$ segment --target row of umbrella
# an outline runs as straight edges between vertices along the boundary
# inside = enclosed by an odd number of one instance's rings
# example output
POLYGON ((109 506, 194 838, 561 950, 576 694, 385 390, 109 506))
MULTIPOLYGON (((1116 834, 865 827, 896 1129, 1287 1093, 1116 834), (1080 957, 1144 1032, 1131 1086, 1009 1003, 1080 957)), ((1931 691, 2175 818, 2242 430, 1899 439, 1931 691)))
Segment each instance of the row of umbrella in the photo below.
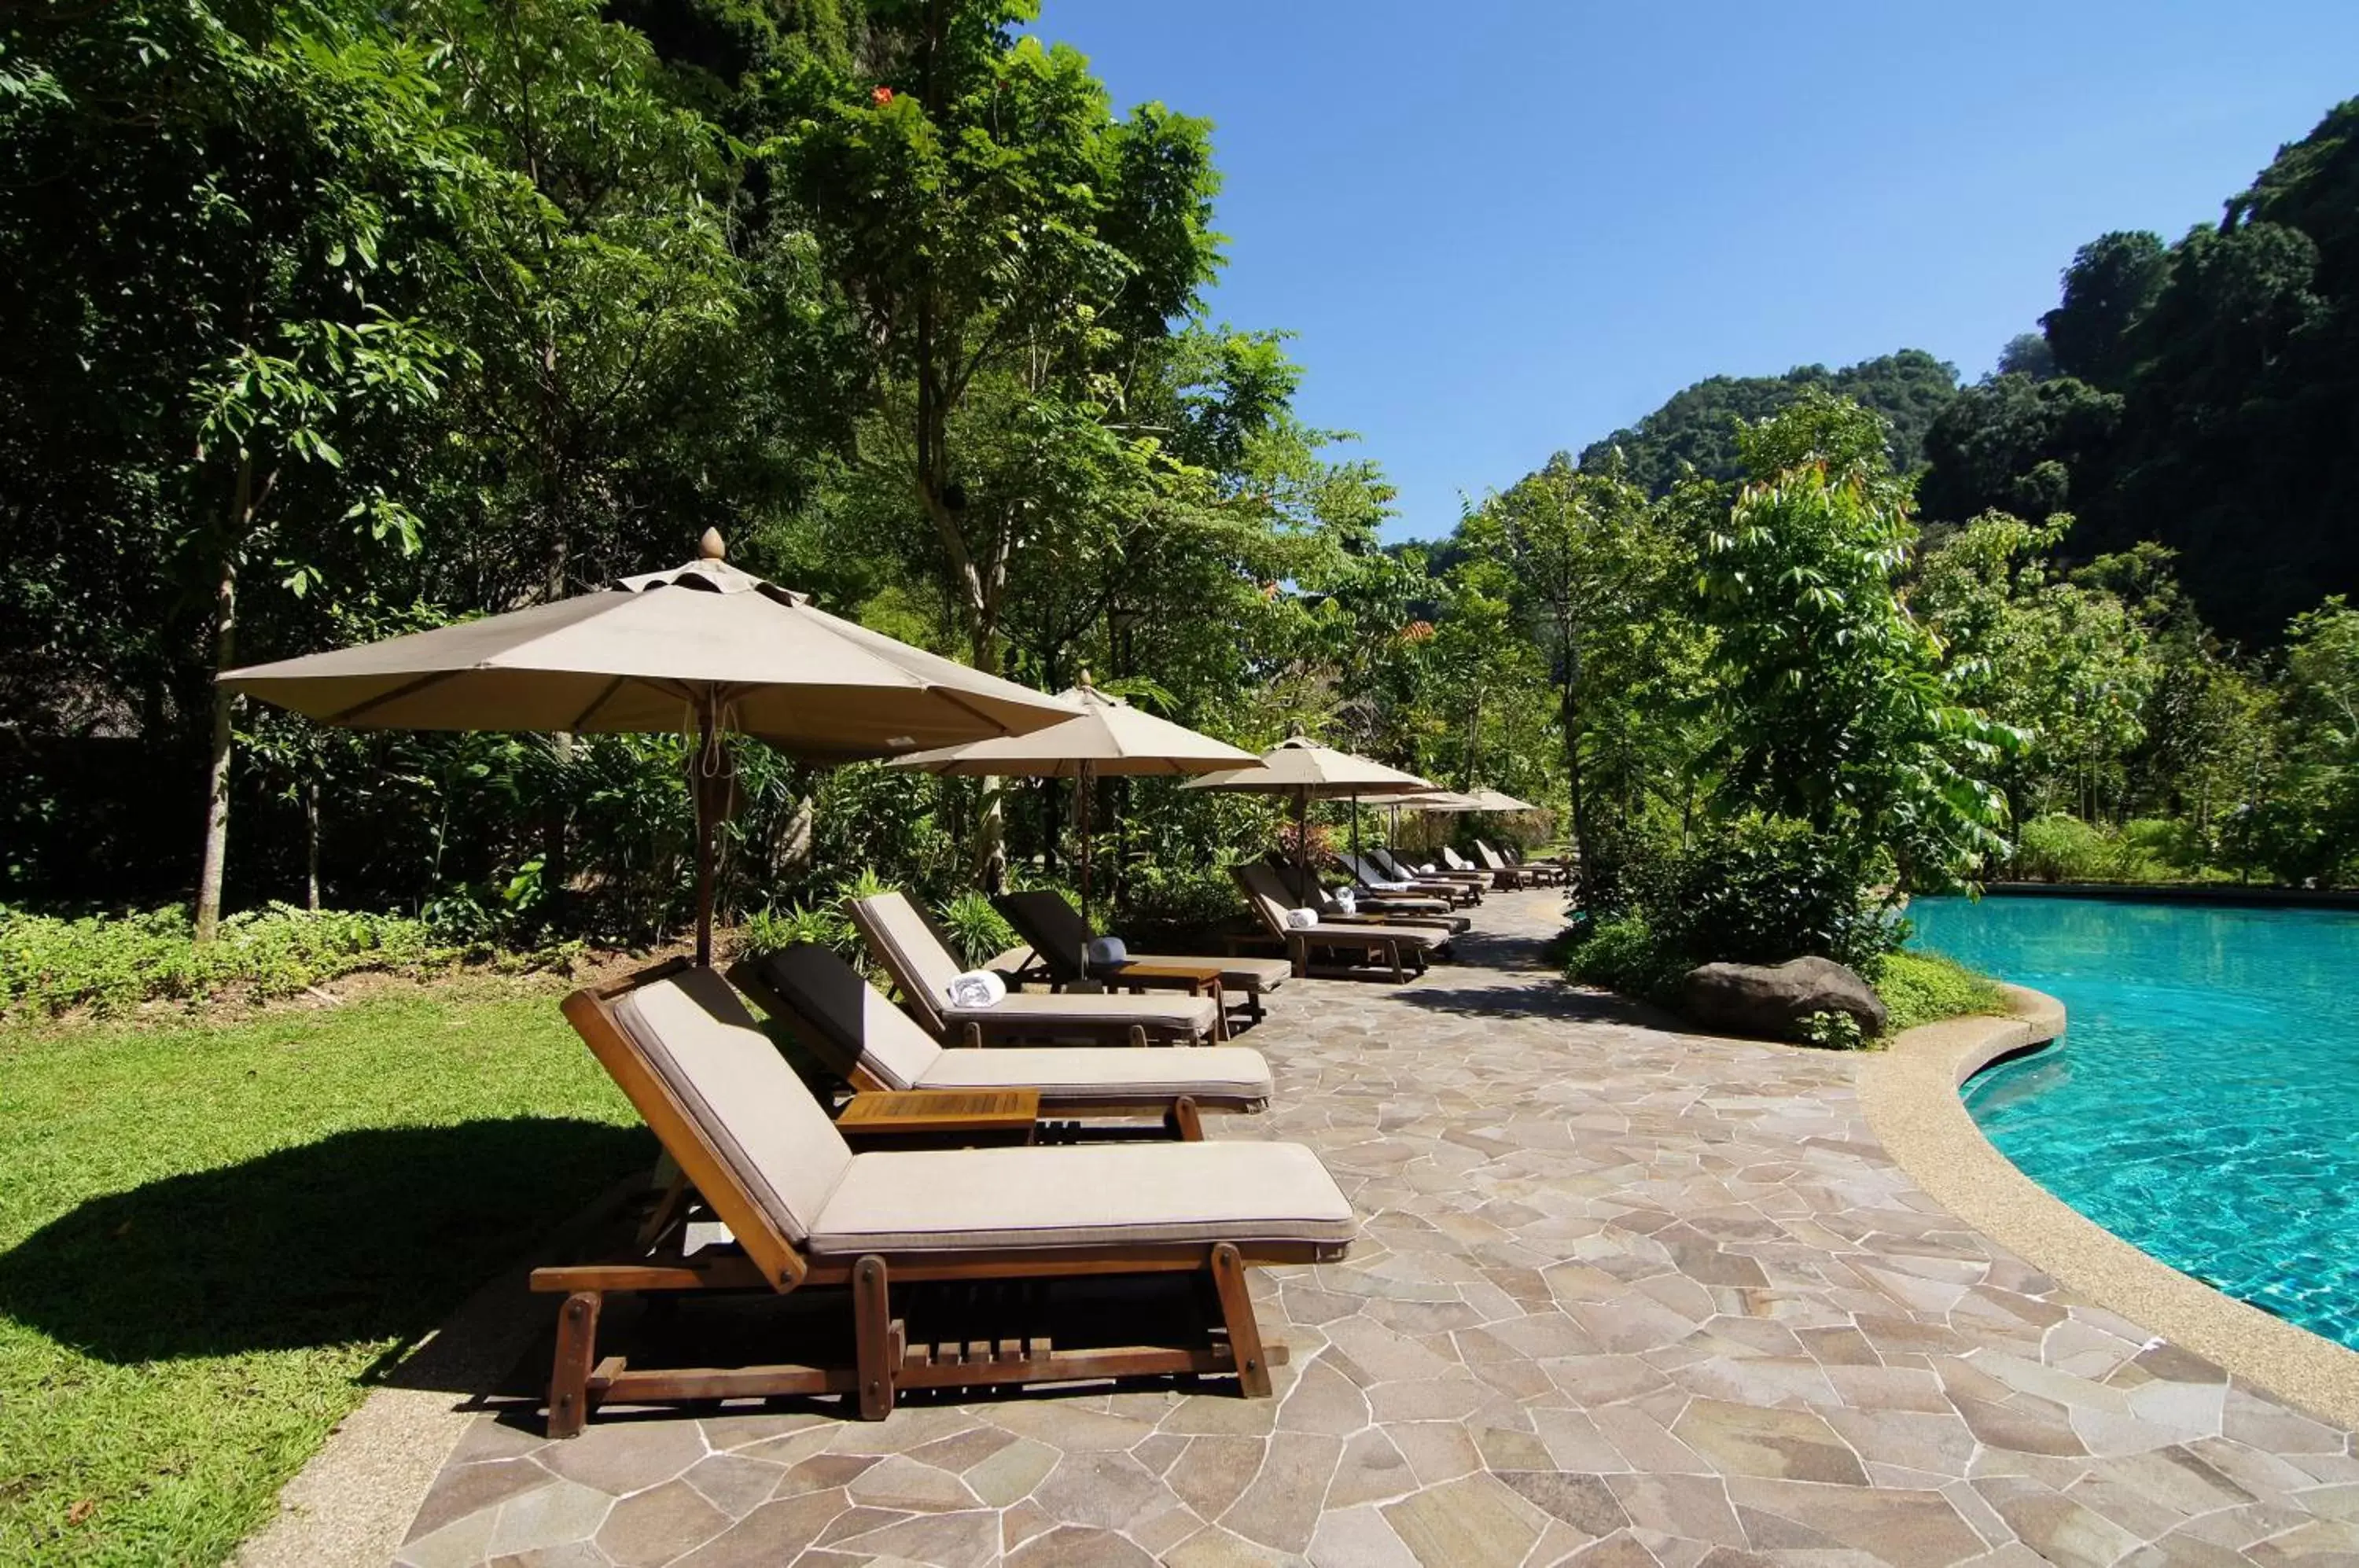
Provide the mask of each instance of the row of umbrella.
POLYGON ((1437 791, 1429 780, 1295 736, 1260 758, 1082 685, 1054 697, 990 676, 816 609, 804 596, 729 566, 719 534, 707 530, 697 560, 674 570, 625 578, 605 589, 419 633, 223 673, 223 684, 324 723, 359 728, 681 734, 690 739, 697 831, 697 959, 711 962, 714 836, 730 806, 734 782, 725 736, 734 732, 761 739, 803 760, 832 764, 883 757, 932 773, 1076 778, 1085 919, 1090 889, 1089 783, 1100 775, 1197 775, 1183 787, 1293 795, 1300 830, 1311 798, 1353 798, 1366 796, 1437 810, 1522 811, 1523 802, 1437 791))

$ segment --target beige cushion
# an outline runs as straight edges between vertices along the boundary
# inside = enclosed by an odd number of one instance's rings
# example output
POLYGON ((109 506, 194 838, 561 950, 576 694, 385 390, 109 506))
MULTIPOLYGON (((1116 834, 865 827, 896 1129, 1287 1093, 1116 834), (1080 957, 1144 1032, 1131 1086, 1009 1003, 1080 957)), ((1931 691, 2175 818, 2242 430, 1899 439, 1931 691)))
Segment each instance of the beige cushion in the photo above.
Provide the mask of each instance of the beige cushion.
POLYGON ((810 1236, 813 1254, 1056 1247, 1155 1242, 1282 1241, 1345 1244, 1355 1228, 1350 1206, 1314 1153, 1298 1144, 1241 1143, 1109 1144, 864 1153, 854 1158, 810 1236))
POLYGON ((627 992, 613 1009, 618 1024, 712 1141, 740 1184, 796 1242, 804 1239, 853 1158, 828 1116, 720 975, 706 967, 627 992))
POLYGON ((1432 926, 1378 926, 1333 921, 1324 922, 1308 931, 1291 933, 1306 938, 1314 944, 1322 939, 1349 940, 1356 945, 1363 939, 1386 938, 1396 940, 1404 946, 1429 949, 1445 943, 1450 933, 1432 926))
POLYGON ((1272 1073, 1259 1051, 1245 1047, 1208 1047, 1186 1051, 1140 1051, 1125 1048, 1018 1048, 943 1051, 915 1086, 926 1089, 1038 1087, 1044 1103, 1109 1096, 1156 1097, 1186 1094, 1226 1104, 1266 1105, 1272 1092, 1272 1073))
POLYGON ((944 948, 915 905, 902 893, 895 891, 854 901, 854 911, 864 916, 864 928, 878 955, 902 988, 925 1010, 939 1015, 947 1002, 950 984, 962 971, 962 964, 944 948))
POLYGON ((987 1031, 1019 1032, 1032 1027, 1123 1030, 1136 1025, 1155 1032, 1209 1035, 1216 1026, 1219 1009, 1213 997, 1180 995, 1042 995, 1016 993, 988 1008, 961 1008, 943 1002, 938 1011, 953 1031, 971 1020, 984 1025, 987 1031))

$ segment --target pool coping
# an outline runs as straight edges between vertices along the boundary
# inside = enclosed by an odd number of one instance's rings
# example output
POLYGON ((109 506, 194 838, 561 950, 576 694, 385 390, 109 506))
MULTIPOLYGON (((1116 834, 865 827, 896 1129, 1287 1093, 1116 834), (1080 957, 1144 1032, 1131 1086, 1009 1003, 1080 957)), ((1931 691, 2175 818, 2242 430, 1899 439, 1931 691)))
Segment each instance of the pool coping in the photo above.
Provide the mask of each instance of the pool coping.
POLYGON ((2359 1353, 2223 1293, 2148 1255, 2082 1214, 2022 1172, 1987 1139, 1966 1109, 1961 1090, 1973 1075, 2001 1060, 2043 1047, 2064 1032, 2066 1009, 2055 998, 2025 987, 2006 985, 2013 1015, 1958 1018, 1919 1027, 1897 1037, 1887 1050, 1864 1060, 1858 1078, 1860 1103, 1873 1132, 1899 1168, 1950 1212, 2098 1305, 2127 1317, 2277 1398, 2346 1429, 2359 1428, 2359 1353))

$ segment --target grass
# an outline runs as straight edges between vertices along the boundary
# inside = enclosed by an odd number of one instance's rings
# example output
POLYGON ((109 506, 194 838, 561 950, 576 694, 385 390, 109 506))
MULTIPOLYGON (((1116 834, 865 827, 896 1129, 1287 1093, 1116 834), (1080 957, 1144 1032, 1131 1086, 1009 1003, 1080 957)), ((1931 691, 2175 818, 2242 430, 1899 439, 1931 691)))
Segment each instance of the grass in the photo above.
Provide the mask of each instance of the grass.
POLYGON ((215 1564, 267 1516, 276 1494, 385 1370, 488 1277, 654 1150, 636 1118, 559 1015, 553 982, 471 976, 429 987, 392 984, 336 1008, 277 1010, 240 1023, 157 1029, 103 1025, 0 1031, 0 1563, 215 1564))
POLYGON ((1913 951, 1889 953, 1879 963, 1872 982, 1889 1012, 1886 1038, 1919 1025, 1956 1017, 1983 1014, 2005 1015, 2012 1010, 2005 992, 1995 981, 1940 954, 1913 951))

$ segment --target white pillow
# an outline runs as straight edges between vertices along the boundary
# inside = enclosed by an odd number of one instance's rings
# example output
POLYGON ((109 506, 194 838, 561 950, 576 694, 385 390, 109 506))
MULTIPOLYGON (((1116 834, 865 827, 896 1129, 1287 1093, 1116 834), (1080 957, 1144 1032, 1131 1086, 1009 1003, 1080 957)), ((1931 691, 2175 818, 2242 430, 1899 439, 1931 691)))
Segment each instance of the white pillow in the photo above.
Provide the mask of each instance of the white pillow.
POLYGON ((1285 910, 1284 922, 1288 929, 1306 930, 1314 928, 1321 923, 1319 911, 1310 908, 1297 908, 1285 910))
POLYGON ((1006 996, 1006 988, 1004 979, 996 973, 985 969, 962 973, 953 977, 947 986, 948 999, 952 1006, 964 1009, 981 1009, 995 1006, 1006 996))
POLYGON ((1116 965, 1126 962, 1126 947, 1122 938, 1111 936, 1092 938, 1087 944, 1085 957, 1087 964, 1093 967, 1116 965))
POLYGON ((1426 874, 1434 874, 1437 868, 1433 863, 1428 862, 1417 867, 1420 872, 1426 874))

